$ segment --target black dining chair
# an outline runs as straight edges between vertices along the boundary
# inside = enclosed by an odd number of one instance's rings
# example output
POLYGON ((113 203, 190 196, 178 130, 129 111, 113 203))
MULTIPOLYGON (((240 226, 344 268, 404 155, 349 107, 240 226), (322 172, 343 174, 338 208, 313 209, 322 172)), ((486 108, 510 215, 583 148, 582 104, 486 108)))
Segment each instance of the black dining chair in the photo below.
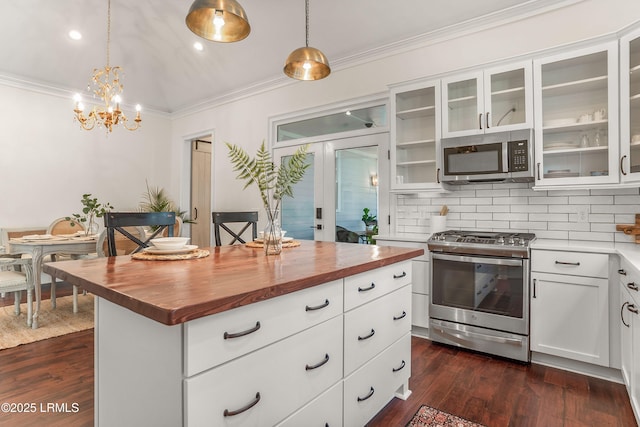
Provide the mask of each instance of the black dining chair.
POLYGON ((214 228, 214 234, 216 246, 222 246, 221 229, 227 232, 232 238, 231 242, 228 244, 232 245, 238 242, 244 244, 246 242, 241 235, 251 227, 252 240, 257 239, 257 233, 258 211, 247 211, 245 212, 212 212, 214 228), (244 223, 244 225, 239 232, 236 232, 227 225, 232 223, 244 223))
POLYGON ((160 235, 166 229, 169 237, 173 237, 174 233, 174 226, 176 221, 174 212, 109 212, 104 215, 104 222, 107 233, 107 240, 108 256, 117 256, 116 241, 116 231, 130 240, 138 246, 132 253, 136 253, 145 248, 150 246, 150 240, 160 235), (155 228, 154 232, 144 240, 134 235, 124 227, 143 227, 145 226, 155 228))

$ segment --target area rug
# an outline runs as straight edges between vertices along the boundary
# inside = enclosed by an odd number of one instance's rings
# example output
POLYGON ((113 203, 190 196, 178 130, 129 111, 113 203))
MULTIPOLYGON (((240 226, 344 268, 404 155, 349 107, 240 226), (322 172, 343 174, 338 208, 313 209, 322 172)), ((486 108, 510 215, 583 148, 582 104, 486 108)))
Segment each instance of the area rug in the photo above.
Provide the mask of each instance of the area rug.
POLYGON ((26 304, 21 304, 21 314, 17 317, 14 312, 14 304, 0 307, 0 350, 71 333, 89 329, 94 327, 94 309, 93 296, 89 294, 85 295, 80 294, 78 298, 78 313, 73 313, 73 296, 58 297, 56 301, 57 309, 52 309, 50 300, 43 300, 41 304, 41 311, 39 315, 38 328, 34 330, 26 325, 26 304))
POLYGON ((425 405, 422 405, 413 417, 411 421, 404 427, 486 427, 484 426, 467 420, 425 405))

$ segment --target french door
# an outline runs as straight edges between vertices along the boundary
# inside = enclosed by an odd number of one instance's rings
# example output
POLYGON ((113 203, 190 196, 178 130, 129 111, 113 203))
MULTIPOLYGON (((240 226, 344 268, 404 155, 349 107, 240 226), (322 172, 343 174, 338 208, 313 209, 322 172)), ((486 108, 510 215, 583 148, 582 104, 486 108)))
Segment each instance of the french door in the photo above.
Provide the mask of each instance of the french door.
MULTIPOLYGON (((281 205, 281 223, 288 236, 303 240, 336 241, 348 241, 354 243, 367 243, 365 225, 362 221, 363 211, 366 207, 371 215, 375 215, 379 218, 387 218, 389 208, 387 199, 380 200, 379 194, 388 194, 388 170, 389 166, 387 156, 389 141, 389 133, 382 133, 362 136, 329 140, 310 144, 307 161, 311 164, 303 180, 294 186, 294 198, 284 198, 281 205)), ((274 148, 274 160, 280 164, 295 152, 297 146, 274 148)))

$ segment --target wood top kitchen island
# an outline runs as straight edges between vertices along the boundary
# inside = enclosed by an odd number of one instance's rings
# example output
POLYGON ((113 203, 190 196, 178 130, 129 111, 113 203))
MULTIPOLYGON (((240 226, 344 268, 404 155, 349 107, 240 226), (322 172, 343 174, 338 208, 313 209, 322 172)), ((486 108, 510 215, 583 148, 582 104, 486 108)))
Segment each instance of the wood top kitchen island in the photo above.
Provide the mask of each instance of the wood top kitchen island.
POLYGON ((209 248, 209 257, 176 261, 137 260, 127 256, 46 264, 43 270, 96 295, 95 356, 96 426, 201 426, 229 426, 364 425, 394 396, 405 398, 409 395, 411 300, 411 259, 424 253, 419 249, 323 242, 302 242, 302 246, 283 250, 282 255, 266 257, 262 250, 239 246, 209 248))

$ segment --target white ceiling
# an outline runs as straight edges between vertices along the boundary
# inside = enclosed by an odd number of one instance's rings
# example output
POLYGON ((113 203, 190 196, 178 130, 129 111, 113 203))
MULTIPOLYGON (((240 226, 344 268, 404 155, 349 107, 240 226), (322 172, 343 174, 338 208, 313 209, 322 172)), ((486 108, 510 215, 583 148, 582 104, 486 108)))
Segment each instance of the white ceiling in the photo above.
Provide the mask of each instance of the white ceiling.
MULTIPOLYGON (((246 40, 234 43, 219 43, 207 41, 196 36, 185 26, 185 16, 193 0, 112 0, 111 35, 111 64, 124 68, 124 104, 141 103, 145 109, 172 112, 251 88, 285 79, 282 69, 288 53, 305 44, 304 0, 238 0, 247 13, 252 31, 246 40), (204 51, 198 53, 192 46, 197 41, 204 43, 204 51)), ((107 0, 1 0, 0 8, 0 81, 41 85, 74 92, 86 90, 93 69, 106 66, 106 36, 107 0), (84 34, 81 41, 72 41, 67 34, 73 28, 84 34)), ((508 15, 531 13, 561 2, 545 0, 310 0, 310 46, 323 50, 333 67, 403 42, 408 43, 425 35, 463 23, 467 26, 508 15)))

